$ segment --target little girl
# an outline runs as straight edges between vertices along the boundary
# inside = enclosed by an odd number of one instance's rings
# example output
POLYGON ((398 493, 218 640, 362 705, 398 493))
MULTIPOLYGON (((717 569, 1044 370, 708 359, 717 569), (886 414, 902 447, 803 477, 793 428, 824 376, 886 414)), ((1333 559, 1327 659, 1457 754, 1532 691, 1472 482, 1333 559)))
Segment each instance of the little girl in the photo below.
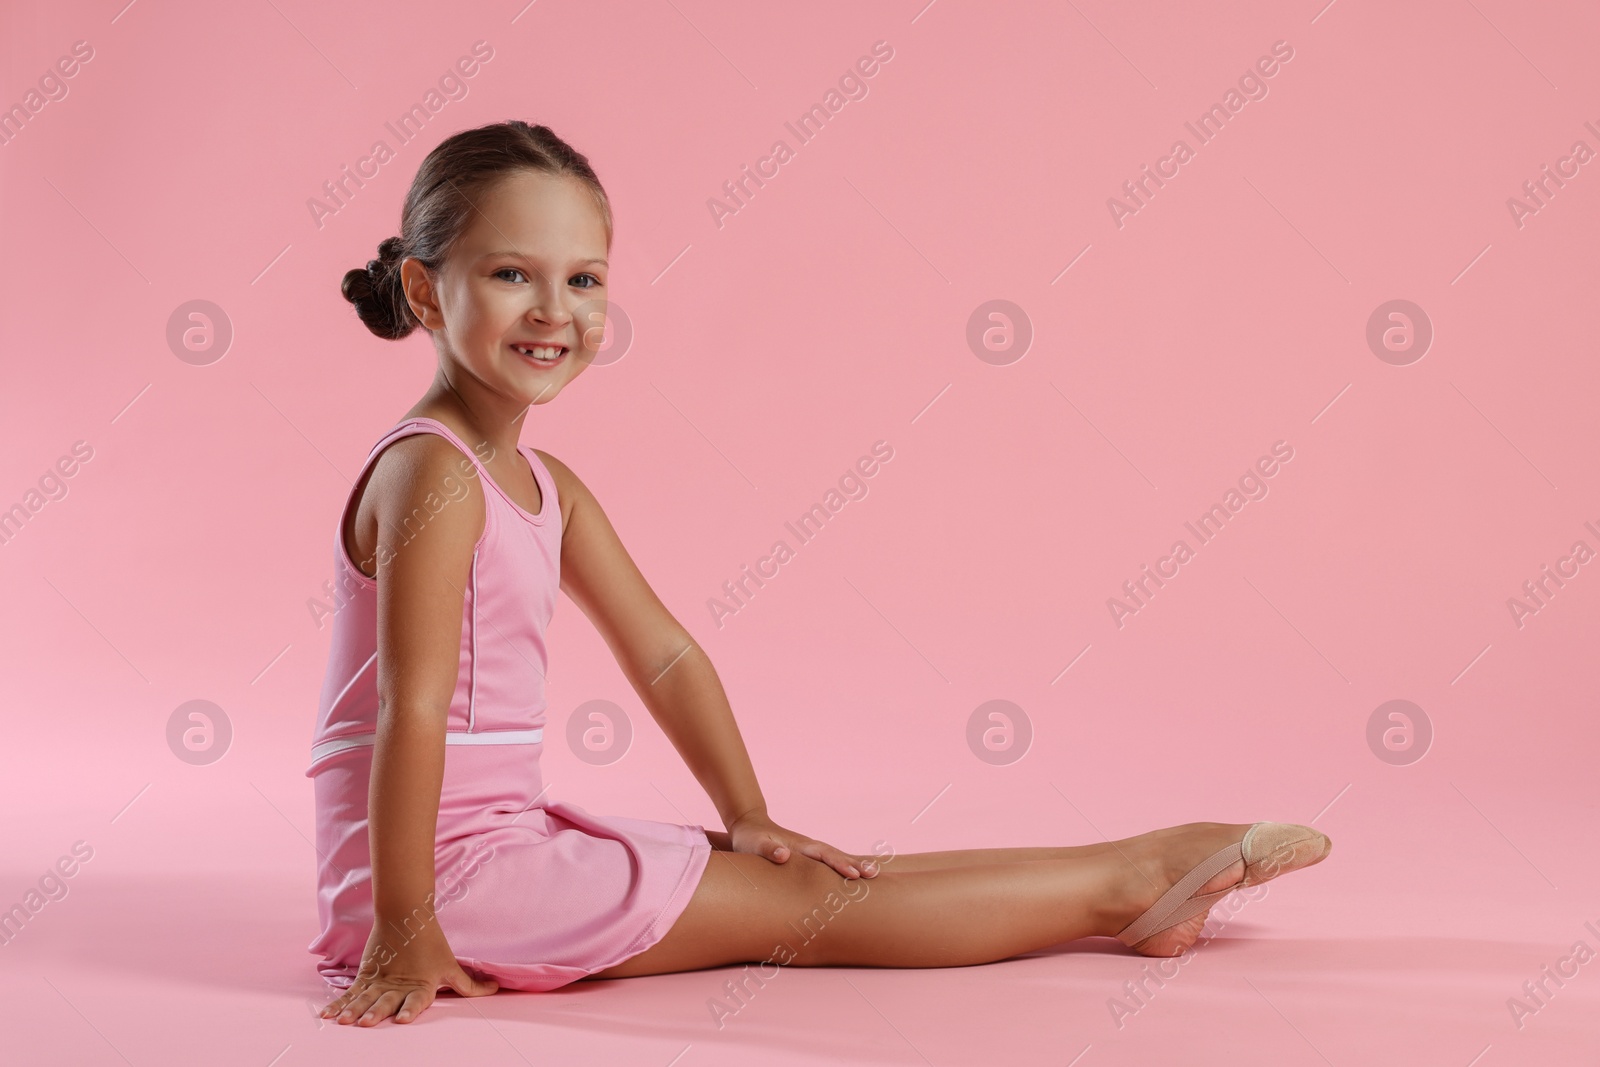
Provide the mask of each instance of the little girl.
POLYGON ((531 405, 550 404, 592 362, 603 335, 612 222, 609 201, 587 160, 547 128, 513 120, 455 134, 424 159, 405 201, 399 236, 382 241, 377 259, 345 275, 341 289, 371 332, 392 340, 426 329, 439 357, 432 386, 373 447, 342 511, 335 543, 336 579, 348 598, 336 616, 310 766, 316 797, 320 974, 342 992, 322 1012, 342 1023, 416 1020, 443 987, 465 996, 743 963, 925 967, 989 962, 1086 936, 1114 936, 1145 956, 1179 956, 1197 939, 1212 904, 1232 891, 1320 861, 1332 843, 1315 829, 1285 823, 1193 823, 1093 845, 854 855, 773 821, 718 677, 703 649, 652 593, 587 485, 561 460, 517 443, 531 405), (544 797, 539 762, 546 721, 544 634, 560 588, 591 619, 650 712, 715 804, 725 830, 591 813, 544 797))

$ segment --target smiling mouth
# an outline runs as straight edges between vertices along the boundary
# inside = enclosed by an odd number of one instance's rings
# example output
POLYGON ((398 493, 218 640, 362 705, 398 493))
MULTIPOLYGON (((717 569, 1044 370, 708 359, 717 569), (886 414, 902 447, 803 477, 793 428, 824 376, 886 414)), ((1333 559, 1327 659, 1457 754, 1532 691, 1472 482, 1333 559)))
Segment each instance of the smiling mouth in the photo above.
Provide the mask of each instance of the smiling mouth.
POLYGON ((513 343, 510 347, 529 362, 539 366, 552 366, 560 363, 568 353, 568 349, 564 346, 533 346, 513 343))

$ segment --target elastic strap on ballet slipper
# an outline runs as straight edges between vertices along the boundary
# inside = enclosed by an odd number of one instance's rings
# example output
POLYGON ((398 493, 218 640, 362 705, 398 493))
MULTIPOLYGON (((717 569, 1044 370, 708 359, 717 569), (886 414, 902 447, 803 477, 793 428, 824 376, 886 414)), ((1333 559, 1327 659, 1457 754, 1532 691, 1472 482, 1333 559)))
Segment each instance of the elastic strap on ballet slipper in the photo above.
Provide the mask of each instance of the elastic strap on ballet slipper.
POLYGON ((1223 848, 1193 868, 1132 923, 1115 936, 1130 947, 1152 935, 1186 920, 1202 912, 1235 889, 1237 885, 1213 893, 1192 896, 1202 885, 1244 858, 1241 843, 1233 843, 1223 848))

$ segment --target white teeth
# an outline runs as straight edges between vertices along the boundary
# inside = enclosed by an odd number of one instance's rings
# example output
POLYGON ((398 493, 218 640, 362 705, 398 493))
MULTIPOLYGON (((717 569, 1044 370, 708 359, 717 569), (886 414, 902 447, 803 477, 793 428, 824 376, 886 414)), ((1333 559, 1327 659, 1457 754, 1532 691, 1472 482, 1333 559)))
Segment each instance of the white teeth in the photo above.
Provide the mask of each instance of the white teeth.
POLYGON ((525 355, 529 355, 538 360, 551 362, 559 358, 563 351, 560 347, 543 346, 533 347, 522 345, 514 345, 514 349, 525 355))

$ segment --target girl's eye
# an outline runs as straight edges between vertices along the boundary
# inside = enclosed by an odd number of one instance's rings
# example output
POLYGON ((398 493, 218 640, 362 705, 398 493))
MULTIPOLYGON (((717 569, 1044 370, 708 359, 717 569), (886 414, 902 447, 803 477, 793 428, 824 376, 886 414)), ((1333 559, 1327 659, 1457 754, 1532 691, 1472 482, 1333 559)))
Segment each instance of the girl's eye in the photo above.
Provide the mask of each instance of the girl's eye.
MULTIPOLYGON (((599 278, 591 273, 585 272, 573 277, 575 282, 579 279, 589 279, 591 284, 579 286, 581 288, 593 288, 602 283, 599 278)), ((527 278, 519 268, 505 267, 494 272, 492 276, 499 278, 509 273, 525 280, 527 278)), ((507 277, 507 281, 516 280, 507 277)))

